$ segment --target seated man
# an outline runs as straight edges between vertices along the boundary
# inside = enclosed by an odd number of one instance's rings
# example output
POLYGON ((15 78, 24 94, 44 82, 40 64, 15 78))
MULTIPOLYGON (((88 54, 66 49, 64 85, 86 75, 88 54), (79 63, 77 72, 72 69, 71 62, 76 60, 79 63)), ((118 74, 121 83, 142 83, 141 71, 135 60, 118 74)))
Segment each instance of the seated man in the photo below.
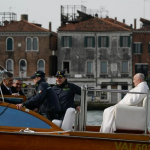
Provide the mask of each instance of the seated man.
MULTIPOLYGON (((63 71, 58 71, 56 74, 56 85, 53 86, 53 89, 58 97, 60 104, 61 110, 60 115, 60 119, 63 120, 66 110, 71 107, 74 108, 74 98, 75 94, 80 95, 81 95, 81 88, 78 86, 72 83, 69 83, 66 78, 65 76, 65 72, 63 71)), ((80 110, 80 106, 79 106, 75 109, 80 110)))
POLYGON ((22 91, 21 89, 23 81, 21 80, 23 79, 14 79, 13 86, 11 87, 12 95, 16 96, 25 95, 22 91))
POLYGON ((31 75, 31 79, 33 79, 34 84, 36 88, 35 89, 35 95, 30 98, 30 99, 25 102, 21 104, 18 104, 16 105, 18 109, 22 109, 23 105, 24 106, 30 109, 30 108, 35 109, 37 110, 38 107, 38 112, 38 113, 49 119, 49 120, 58 119, 57 116, 60 110, 59 100, 58 100, 57 96, 51 87, 45 80, 45 73, 41 71, 37 71, 32 77, 31 75))
MULTIPOLYGON (((117 105, 113 106, 112 106, 104 110, 103 116, 103 120, 100 131, 102 133, 112 133, 116 130, 115 119, 115 106, 117 105)), ((146 95, 147 94, 135 94, 127 93, 123 99, 119 102, 119 104, 131 106, 134 106, 140 104, 140 103, 146 95)), ((149 89, 146 82, 144 82, 144 75, 141 73, 139 73, 134 76, 133 81, 135 88, 133 88, 133 89, 129 91, 132 92, 141 92, 146 93, 148 90, 149 89)))
POLYGON ((1 90, 3 94, 4 95, 12 95, 11 86, 12 88, 13 82, 13 74, 9 72, 4 72, 3 74, 3 78, 1 86, 0 84, 1 88, 0 94, 1 96, 1 90))

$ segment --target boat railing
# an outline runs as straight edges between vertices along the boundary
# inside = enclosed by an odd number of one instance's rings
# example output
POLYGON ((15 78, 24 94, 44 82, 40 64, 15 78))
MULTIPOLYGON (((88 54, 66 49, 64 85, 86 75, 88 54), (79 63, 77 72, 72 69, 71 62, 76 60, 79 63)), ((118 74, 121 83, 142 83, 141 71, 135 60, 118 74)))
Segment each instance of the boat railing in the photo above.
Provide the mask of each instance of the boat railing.
POLYGON ((86 98, 88 90, 89 91, 93 91, 97 92, 95 91, 103 92, 118 93, 123 93, 138 94, 145 94, 147 95, 146 100, 146 114, 145 118, 146 116, 145 129, 145 134, 147 134, 148 120, 148 99, 150 92, 148 89, 147 91, 143 93, 144 92, 131 92, 127 90, 116 90, 112 89, 114 90, 102 89, 88 89, 88 86, 86 85, 83 86, 81 86, 81 103, 80 112, 76 111, 75 116, 74 130, 77 131, 86 131, 87 114, 87 98, 86 98))

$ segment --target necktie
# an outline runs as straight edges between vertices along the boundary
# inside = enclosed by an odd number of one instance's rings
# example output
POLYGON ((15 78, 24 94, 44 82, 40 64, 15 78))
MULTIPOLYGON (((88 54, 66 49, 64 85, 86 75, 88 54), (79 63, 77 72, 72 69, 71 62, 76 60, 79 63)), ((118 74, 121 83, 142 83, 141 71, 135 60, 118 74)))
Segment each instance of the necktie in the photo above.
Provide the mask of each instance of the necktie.
POLYGON ((9 91, 12 96, 12 92, 10 88, 9 87, 9 91))

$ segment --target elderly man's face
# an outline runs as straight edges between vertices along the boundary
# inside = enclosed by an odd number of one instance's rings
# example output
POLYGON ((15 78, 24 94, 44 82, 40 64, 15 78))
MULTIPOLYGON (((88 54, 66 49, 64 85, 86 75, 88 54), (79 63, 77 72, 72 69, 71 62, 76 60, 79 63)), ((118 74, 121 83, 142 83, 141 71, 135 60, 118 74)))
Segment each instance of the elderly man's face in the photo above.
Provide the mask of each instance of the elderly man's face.
POLYGON ((67 79, 64 77, 58 77, 60 76, 56 77, 56 82, 59 86, 60 85, 67 79))
POLYGON ((13 85, 19 93, 20 89, 21 90, 22 85, 22 81, 16 80, 14 84, 13 82, 13 85))
POLYGON ((9 88, 12 87, 13 83, 13 77, 9 77, 5 79, 3 79, 3 83, 9 88))
POLYGON ((141 81, 139 77, 137 76, 139 75, 135 75, 133 79, 134 86, 136 87, 141 81))

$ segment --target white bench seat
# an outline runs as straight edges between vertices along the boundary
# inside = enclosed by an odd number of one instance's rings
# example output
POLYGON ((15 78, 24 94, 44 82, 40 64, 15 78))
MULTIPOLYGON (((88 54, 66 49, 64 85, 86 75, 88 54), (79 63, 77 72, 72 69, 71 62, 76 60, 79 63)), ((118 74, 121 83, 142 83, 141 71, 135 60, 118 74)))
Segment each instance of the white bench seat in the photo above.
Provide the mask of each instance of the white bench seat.
POLYGON ((65 114, 63 121, 62 120, 58 120, 56 119, 52 120, 53 123, 60 127, 62 127, 60 128, 66 131, 68 130, 72 130, 72 129, 75 119, 75 109, 73 108, 68 108, 65 114))

